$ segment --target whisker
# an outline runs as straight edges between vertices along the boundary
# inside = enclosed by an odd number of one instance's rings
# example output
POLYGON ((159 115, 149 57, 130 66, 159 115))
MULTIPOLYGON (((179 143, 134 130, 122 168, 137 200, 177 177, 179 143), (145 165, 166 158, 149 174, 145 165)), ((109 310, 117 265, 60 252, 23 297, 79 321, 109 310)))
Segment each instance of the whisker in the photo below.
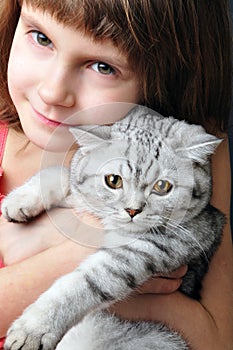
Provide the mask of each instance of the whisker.
MULTIPOLYGON (((201 244, 190 231, 183 227, 182 225, 178 224, 174 221, 169 218, 167 218, 163 216, 163 219, 167 219, 167 223, 162 225, 165 229, 172 230, 172 233, 179 237, 180 242, 181 240, 181 238, 176 231, 178 228, 184 235, 185 236, 192 240, 191 241, 195 242, 195 246, 201 249, 198 250, 201 251, 203 253, 206 260, 209 264, 209 259, 207 255, 204 250, 203 246, 201 244)), ((194 248, 193 246, 192 248, 194 248)))

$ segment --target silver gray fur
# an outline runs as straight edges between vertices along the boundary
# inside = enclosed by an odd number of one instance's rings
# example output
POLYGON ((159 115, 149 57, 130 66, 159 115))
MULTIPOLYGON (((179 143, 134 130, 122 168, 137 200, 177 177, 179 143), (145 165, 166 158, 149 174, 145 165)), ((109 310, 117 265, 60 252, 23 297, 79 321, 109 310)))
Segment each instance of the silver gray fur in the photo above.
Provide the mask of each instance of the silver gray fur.
POLYGON ((135 289, 156 273, 167 274, 182 265, 189 265, 189 270, 183 281, 181 291, 193 298, 200 299, 201 281, 208 268, 209 262, 221 240, 222 228, 225 220, 223 214, 209 204, 211 189, 210 157, 220 141, 215 137, 206 133, 202 127, 162 116, 143 107, 138 106, 132 109, 124 119, 111 126, 97 126, 77 128, 72 130, 80 147, 73 158, 70 173, 67 169, 55 168, 43 170, 41 174, 35 176, 24 185, 11 193, 4 201, 2 209, 4 216, 13 221, 26 221, 42 211, 62 202, 81 210, 88 210, 101 219, 105 229, 105 242, 97 252, 89 257, 74 271, 57 280, 51 288, 40 296, 37 301, 27 308, 21 317, 13 323, 9 330, 5 345, 6 350, 33 350, 42 349, 75 350, 186 350, 190 348, 177 332, 173 331, 158 323, 142 322, 124 322, 106 312, 106 308, 117 301, 125 298, 135 289), (108 174, 120 175, 123 180, 123 186, 117 189, 109 188, 105 179, 108 174), (159 192, 153 187, 159 180, 168 180, 173 186, 167 193, 159 192), (40 176, 46 184, 43 188, 43 201, 40 196, 40 176), (63 179, 60 185, 61 173, 63 179))

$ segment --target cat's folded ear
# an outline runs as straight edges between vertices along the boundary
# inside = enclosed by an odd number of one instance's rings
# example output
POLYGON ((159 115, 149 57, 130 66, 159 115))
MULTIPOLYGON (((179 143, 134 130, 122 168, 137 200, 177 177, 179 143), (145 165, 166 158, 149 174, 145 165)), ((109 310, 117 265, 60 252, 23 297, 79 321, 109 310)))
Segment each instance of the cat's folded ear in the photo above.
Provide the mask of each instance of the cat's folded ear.
POLYGON ((206 133, 204 129, 200 126, 194 125, 188 125, 188 129, 184 133, 182 140, 182 146, 177 148, 176 151, 177 154, 184 157, 187 157, 197 163, 204 164, 208 162, 210 157, 215 151, 218 146, 222 141, 222 140, 211 134, 206 133))
POLYGON ((87 126, 70 127, 69 130, 73 135, 78 145, 82 148, 82 153, 86 153, 97 147, 99 145, 109 140, 110 136, 110 127, 108 126, 91 125, 87 126))

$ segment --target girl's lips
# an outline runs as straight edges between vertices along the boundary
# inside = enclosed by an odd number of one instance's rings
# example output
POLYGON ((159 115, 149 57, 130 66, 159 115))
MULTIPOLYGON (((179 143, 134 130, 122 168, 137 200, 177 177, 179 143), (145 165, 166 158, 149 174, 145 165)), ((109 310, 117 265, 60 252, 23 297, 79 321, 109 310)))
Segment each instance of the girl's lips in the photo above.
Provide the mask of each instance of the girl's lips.
POLYGON ((35 115, 42 123, 51 127, 65 126, 65 125, 59 122, 51 120, 46 117, 38 112, 38 111, 33 108, 33 110, 35 114, 35 115))

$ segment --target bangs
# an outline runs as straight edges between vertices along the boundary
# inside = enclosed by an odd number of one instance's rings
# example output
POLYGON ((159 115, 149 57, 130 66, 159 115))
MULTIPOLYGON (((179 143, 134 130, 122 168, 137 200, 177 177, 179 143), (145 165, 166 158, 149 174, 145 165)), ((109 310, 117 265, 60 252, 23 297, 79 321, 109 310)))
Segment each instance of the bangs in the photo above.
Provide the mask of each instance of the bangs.
POLYGON ((131 36, 127 18, 127 12, 124 5, 124 1, 100 0, 26 0, 22 0, 21 3, 24 3, 34 9, 38 9, 49 14, 60 23, 64 24, 66 26, 85 32, 85 34, 90 35, 95 40, 101 41, 99 40, 109 39, 125 53, 129 55, 130 48, 132 45, 132 34, 131 36))

